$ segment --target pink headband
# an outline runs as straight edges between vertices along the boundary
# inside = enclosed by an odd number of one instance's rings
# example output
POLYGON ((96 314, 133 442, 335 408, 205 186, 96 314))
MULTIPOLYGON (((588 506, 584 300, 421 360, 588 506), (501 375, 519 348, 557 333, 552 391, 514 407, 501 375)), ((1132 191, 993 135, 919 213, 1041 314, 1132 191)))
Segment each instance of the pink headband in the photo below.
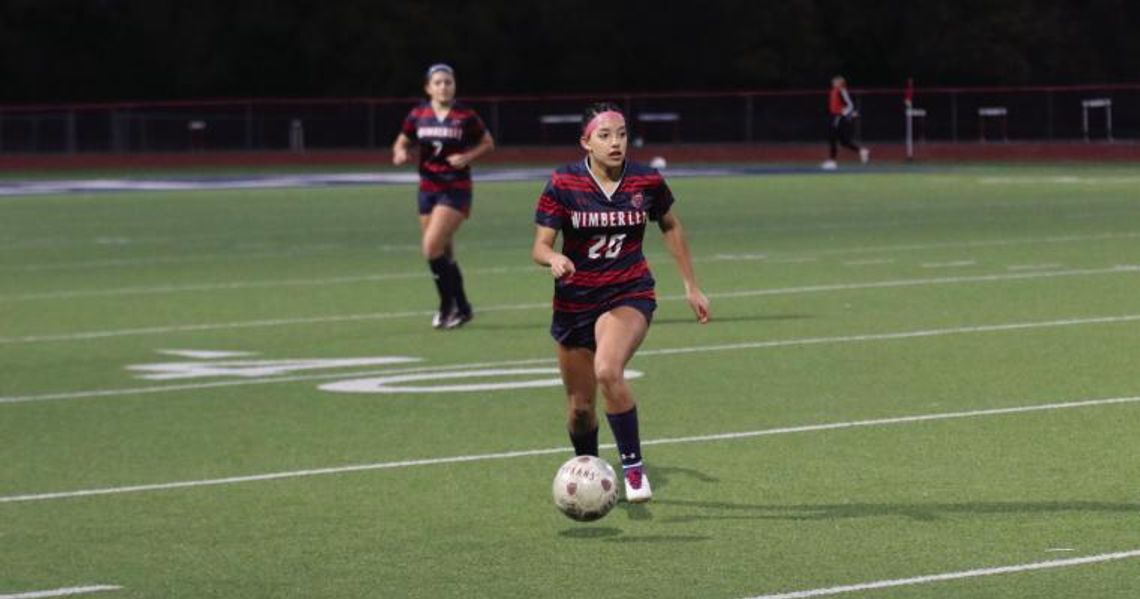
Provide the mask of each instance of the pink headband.
POLYGON ((583 138, 587 140, 598 126, 600 121, 603 117, 616 117, 622 120, 623 125, 625 120, 623 114, 619 112, 610 110, 611 111, 604 111, 597 114, 588 122, 583 131, 583 138))

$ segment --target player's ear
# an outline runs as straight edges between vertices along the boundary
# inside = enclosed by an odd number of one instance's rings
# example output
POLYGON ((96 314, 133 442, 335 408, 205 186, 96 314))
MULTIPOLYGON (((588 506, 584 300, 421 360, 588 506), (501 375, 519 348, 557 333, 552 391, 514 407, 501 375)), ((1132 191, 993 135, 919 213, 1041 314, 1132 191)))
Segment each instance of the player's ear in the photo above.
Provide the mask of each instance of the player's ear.
POLYGON ((580 144, 581 148, 587 151, 591 150, 590 149, 588 142, 588 138, 584 136, 580 137, 580 144))

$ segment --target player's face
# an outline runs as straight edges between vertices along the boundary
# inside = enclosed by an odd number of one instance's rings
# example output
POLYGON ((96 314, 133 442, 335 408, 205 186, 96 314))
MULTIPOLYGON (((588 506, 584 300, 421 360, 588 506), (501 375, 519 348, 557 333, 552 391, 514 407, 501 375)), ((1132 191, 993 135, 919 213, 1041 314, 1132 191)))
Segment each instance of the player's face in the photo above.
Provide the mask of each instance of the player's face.
POLYGON ((627 127, 623 118, 616 116, 604 116, 599 122, 597 126, 591 133, 589 138, 582 140, 582 147, 588 151, 592 162, 600 164, 608 168, 619 168, 625 160, 628 147, 627 127))
POLYGON ((454 77, 445 71, 438 71, 432 74, 425 86, 425 91, 432 101, 442 104, 448 104, 452 102, 455 96, 456 87, 454 77))

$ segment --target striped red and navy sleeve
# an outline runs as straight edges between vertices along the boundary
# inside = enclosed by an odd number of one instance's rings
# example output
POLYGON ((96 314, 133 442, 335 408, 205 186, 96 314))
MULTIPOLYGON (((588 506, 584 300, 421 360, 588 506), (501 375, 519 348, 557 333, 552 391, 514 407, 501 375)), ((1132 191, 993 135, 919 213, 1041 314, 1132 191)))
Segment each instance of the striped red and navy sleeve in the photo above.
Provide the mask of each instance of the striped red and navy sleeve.
POLYGON ((558 191, 554 186, 553 181, 547 183, 545 188, 538 200, 535 215, 535 223, 542 226, 557 230, 561 230, 569 215, 568 209, 558 199, 558 191))
POLYGON ((483 137, 487 130, 483 120, 473 110, 469 117, 465 119, 463 126, 464 145, 469 147, 478 143, 483 137))
POLYGON ((661 217, 668 213, 674 201, 672 193, 663 176, 658 173, 655 173, 659 181, 657 188, 653 196, 654 199, 648 213, 650 221, 659 221, 661 217))
POLYGON ((417 137, 417 130, 418 108, 414 108, 408 113, 403 122, 401 128, 401 133, 410 139, 415 140, 417 137))

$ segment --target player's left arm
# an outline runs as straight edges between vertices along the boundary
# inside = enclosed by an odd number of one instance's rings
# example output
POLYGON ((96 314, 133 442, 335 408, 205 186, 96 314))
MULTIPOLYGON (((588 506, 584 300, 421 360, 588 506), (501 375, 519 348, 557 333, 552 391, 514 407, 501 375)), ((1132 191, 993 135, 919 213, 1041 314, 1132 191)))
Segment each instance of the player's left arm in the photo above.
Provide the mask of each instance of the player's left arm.
POLYGON ((463 168, 490 152, 494 149, 494 139, 478 116, 472 116, 468 121, 465 127, 466 131, 464 135, 467 139, 477 138, 478 140, 470 149, 448 156, 447 161, 453 168, 463 168))
POLYGON ((489 132, 485 132, 483 136, 477 144, 468 151, 451 155, 447 157, 448 162, 455 168, 462 168, 470 164, 482 156, 490 152, 494 149, 494 141, 489 132))
POLYGON ((670 210, 658 218, 658 224, 663 234, 666 247, 674 259, 684 283, 686 298, 697 319, 702 325, 710 321, 709 301, 698 286, 689 248, 682 224, 673 210, 670 210))
POLYGON ((859 114, 853 101, 847 89, 842 87, 841 93, 844 104, 843 116, 850 118, 857 118, 859 114))

